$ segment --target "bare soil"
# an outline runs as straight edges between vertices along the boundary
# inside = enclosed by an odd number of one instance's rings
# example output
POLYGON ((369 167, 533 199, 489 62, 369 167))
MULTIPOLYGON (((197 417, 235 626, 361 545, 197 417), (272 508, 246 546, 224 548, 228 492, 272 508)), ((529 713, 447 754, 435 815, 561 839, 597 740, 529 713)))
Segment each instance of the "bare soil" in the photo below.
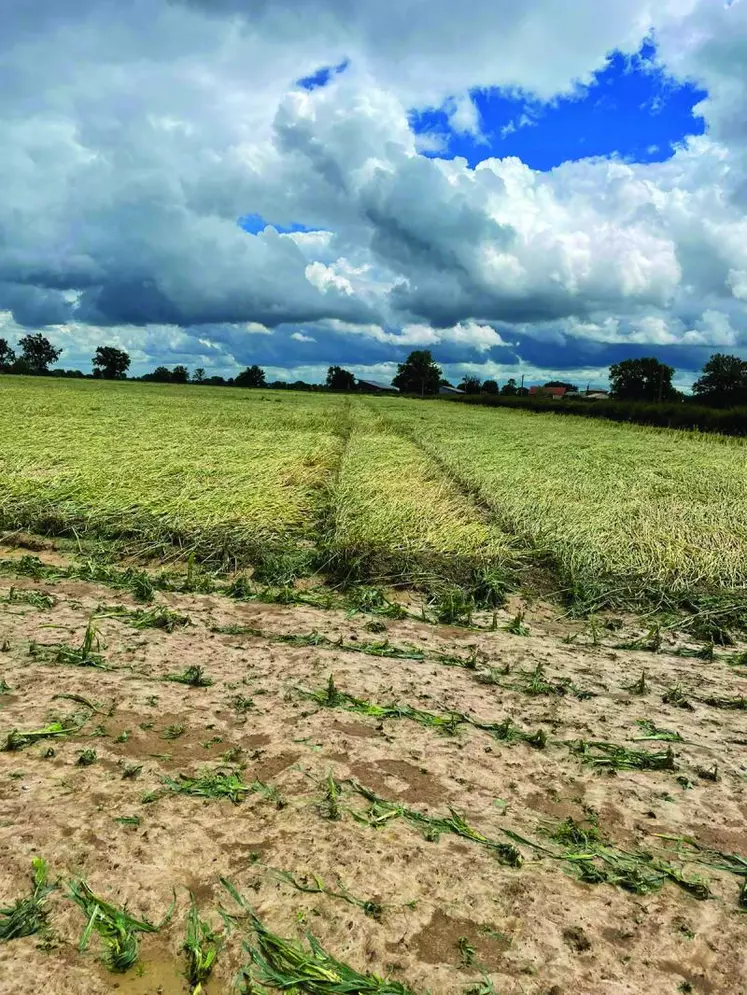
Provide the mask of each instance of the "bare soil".
MULTIPOLYGON (((504 866, 487 847, 453 834, 429 841, 404 818, 385 820, 378 829, 352 817, 368 805, 348 784, 340 799, 342 819, 325 819, 322 782, 330 771, 341 783, 352 777, 381 796, 435 817, 457 812, 488 838, 508 842, 504 828, 549 847, 547 830, 562 820, 596 818, 605 838, 618 848, 662 854, 668 836, 688 837, 702 846, 747 857, 747 712, 708 706, 702 698, 747 695, 746 669, 728 665, 729 650, 712 662, 672 655, 680 643, 674 638, 657 653, 612 649, 624 636, 606 630, 599 646, 545 603, 528 608, 529 637, 432 625, 412 620, 385 623, 392 645, 411 644, 427 652, 425 661, 390 659, 334 648, 273 643, 272 636, 317 632, 352 645, 383 638, 366 631, 367 615, 235 602, 221 596, 158 595, 158 601, 190 616, 191 624, 175 631, 137 630, 118 618, 98 619, 107 669, 67 666, 29 655, 30 642, 78 644, 97 605, 136 605, 120 591, 80 582, 1 578, 0 583, 0 676, 11 689, 0 697, 0 735, 41 727, 52 716, 89 715, 75 735, 0 754, 0 908, 27 892, 32 857, 44 856, 59 887, 49 898, 51 936, 16 940, 0 945, 0 991, 11 993, 170 995, 187 991, 182 950, 189 889, 216 930, 223 928, 216 905, 235 908, 217 880, 228 877, 273 931, 296 938, 309 929, 332 955, 364 972, 393 976, 418 993, 456 995, 489 978, 500 995, 655 995, 686 990, 711 995, 746 991, 747 920, 738 903, 742 879, 723 870, 688 864, 686 870, 707 878, 713 897, 702 902, 672 882, 647 895, 579 881, 570 864, 523 845, 524 866, 504 866), (141 938, 141 964, 122 976, 106 971, 97 938, 81 953, 82 912, 66 897, 68 880, 80 877, 107 900, 155 921, 162 917, 176 888, 177 912, 160 934, 141 938), (510 718, 525 731, 546 730, 547 748, 499 741, 488 732, 463 724, 453 736, 406 719, 385 721, 312 703, 295 689, 323 687, 331 673, 339 690, 379 703, 398 702, 441 713, 453 710, 491 722, 510 718), (682 736, 673 746, 677 770, 600 770, 583 762, 567 745, 579 738, 659 751, 669 744, 639 740, 642 718, 682 736), (246 785, 258 779, 276 787, 284 804, 254 792, 240 804, 165 792, 152 802, 142 800, 170 776, 238 765, 246 785), (596 696, 537 695, 507 686, 540 663, 551 681, 566 677, 596 696), (337 897, 303 893, 273 873, 273 867, 385 906, 380 921, 337 897), (484 667, 506 671, 500 686, 479 683, 475 672, 437 662, 434 653, 468 655, 475 649, 484 667), (56 605, 44 611, 6 598, 11 586, 54 594, 56 605), (215 683, 204 689, 163 680, 191 665, 200 665, 215 683), (680 684, 693 710, 663 703, 665 689, 680 684), (230 625, 261 629, 266 637, 212 631, 230 625), (81 695, 100 706, 97 714, 61 695, 81 695), (646 669, 647 694, 625 690, 646 669), (97 759, 87 767, 76 763, 83 749, 96 749, 97 759), (121 776, 131 764, 143 765, 136 778, 121 776), (182 725, 183 734, 168 740, 168 728, 182 725), (138 826, 115 820, 138 815, 138 826), (237 696, 253 703, 236 709, 237 696), (717 781, 702 776, 717 767, 717 781)), ((206 992, 227 994, 247 956, 239 927, 227 937, 206 992)))

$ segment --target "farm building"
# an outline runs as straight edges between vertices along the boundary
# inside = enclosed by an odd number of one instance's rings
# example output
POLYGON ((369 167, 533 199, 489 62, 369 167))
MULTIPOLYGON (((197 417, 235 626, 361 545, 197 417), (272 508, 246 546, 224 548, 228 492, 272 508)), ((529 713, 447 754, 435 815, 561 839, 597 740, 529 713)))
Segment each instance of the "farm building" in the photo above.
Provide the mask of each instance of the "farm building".
POLYGON ((561 399, 567 394, 567 388, 563 387, 547 386, 534 386, 529 389, 529 396, 544 396, 551 397, 554 399, 561 399))
POLYGON ((443 384, 439 386, 439 395, 461 395, 465 392, 449 385, 443 384))
POLYGON ((357 382, 357 388, 360 392, 372 394, 389 393, 399 393, 398 389, 392 386, 373 381, 358 379, 357 382))
POLYGON ((609 400, 609 392, 602 389, 591 389, 584 391, 566 392, 565 399, 570 400, 609 400))

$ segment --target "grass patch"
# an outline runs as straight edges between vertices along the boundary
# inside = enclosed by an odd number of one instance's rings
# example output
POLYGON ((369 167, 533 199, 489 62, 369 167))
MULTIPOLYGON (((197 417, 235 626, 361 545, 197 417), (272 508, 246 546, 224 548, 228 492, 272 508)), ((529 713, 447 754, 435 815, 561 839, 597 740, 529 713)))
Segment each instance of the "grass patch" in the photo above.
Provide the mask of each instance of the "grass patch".
POLYGON ((661 741, 682 742, 682 736, 676 731, 657 727, 654 722, 648 719, 635 720, 643 736, 635 737, 635 741, 647 741, 656 740, 661 741))
POLYGON ((159 605, 146 609, 130 609, 125 606, 102 606, 96 610, 95 615, 99 618, 115 618, 123 621, 137 629, 156 628, 171 633, 177 628, 191 624, 191 620, 188 615, 174 611, 163 605, 159 605))
POLYGON ((325 707, 338 708, 379 719, 409 719, 423 725, 451 735, 455 734, 459 725, 469 721, 468 717, 456 712, 443 715, 399 704, 379 705, 341 691, 335 685, 333 676, 330 675, 327 685, 324 689, 312 690, 300 687, 295 688, 303 697, 325 707))
POLYGON ((12 730, 8 733, 1 749, 5 751, 19 751, 43 739, 59 739, 79 730, 81 724, 56 721, 50 723, 46 726, 33 730, 12 730))
POLYGON ((543 662, 539 662, 531 671, 519 671, 517 681, 503 685, 531 696, 556 696, 560 697, 570 695, 580 700, 586 700, 595 696, 592 692, 578 688, 567 676, 557 680, 550 680, 547 676, 543 662))
POLYGON ((241 803, 249 793, 259 793, 275 803, 278 808, 284 807, 284 803, 276 788, 260 780, 255 780, 248 784, 242 781, 240 770, 227 768, 218 768, 214 770, 202 770, 196 777, 180 773, 175 779, 168 776, 162 776, 163 789, 145 796, 144 801, 155 801, 165 793, 188 795, 215 800, 225 798, 236 804, 241 803))
POLYGON ((662 698, 662 702, 687 711, 693 711, 694 707, 688 698, 684 690, 679 684, 675 684, 666 688, 662 698))
POLYGON ((707 697, 700 699, 706 705, 720 709, 742 711, 747 709, 747 698, 740 696, 734 697, 707 697))
POLYGON ((589 742, 580 740, 570 745, 572 752, 581 758, 583 762, 600 769, 617 770, 660 770, 675 771, 677 768, 673 751, 670 745, 665 751, 654 752, 627 748, 613 743, 600 741, 589 742))
POLYGON ((161 733, 161 738, 167 740, 174 740, 182 736, 187 728, 184 725, 179 723, 175 723, 164 728, 161 733))
POLYGON ((272 642, 294 646, 313 647, 361 653, 372 656, 423 661, 426 657, 425 653, 415 647, 392 645, 389 640, 351 643, 346 643, 342 636, 334 640, 316 631, 306 634, 276 634, 268 633, 254 627, 242 625, 227 625, 225 626, 213 626, 211 631, 223 634, 236 635, 250 635, 272 642))
POLYGON ((8 593, 4 598, 0 598, 0 603, 11 605, 16 604, 25 604, 40 610, 47 610, 53 608, 57 603, 57 599, 49 592, 21 589, 11 586, 8 593))
POLYGON ((546 738, 543 733, 525 734, 512 725, 509 720, 493 723, 476 719, 464 713, 456 712, 441 714, 421 709, 405 704, 377 704, 341 691, 336 687, 333 676, 330 674, 327 685, 320 689, 295 688, 303 697, 323 707, 338 708, 374 718, 380 721, 387 719, 407 719, 448 735, 454 735, 460 726, 465 725, 474 727, 492 734, 496 738, 503 741, 522 740, 536 747, 543 748, 546 744, 546 738))
MULTIPOLYGON (((677 858, 692 861, 715 870, 729 873, 741 880, 737 903, 741 910, 747 911, 747 859, 736 853, 729 853, 703 846, 690 837, 662 834, 657 837, 668 844, 674 844, 674 854, 677 858)), ((668 850, 672 849, 671 845, 668 850)))
POLYGON ((683 869, 644 850, 623 850, 607 840, 598 825, 596 817, 579 823, 570 817, 557 824, 544 827, 543 832, 549 841, 559 845, 554 847, 536 843, 509 830, 503 830, 509 837, 536 850, 539 854, 563 862, 571 873, 587 884, 608 884, 637 895, 645 895, 658 891, 668 880, 698 900, 705 900, 712 897, 708 883, 697 875, 688 876, 683 869))
POLYGON ((332 639, 316 631, 306 634, 274 634, 251 626, 233 624, 211 627, 211 631, 222 634, 233 635, 250 635, 271 642, 295 646, 303 646, 357 653, 383 658, 404 659, 419 662, 432 660, 445 666, 457 667, 473 671, 477 670, 480 654, 475 648, 466 656, 436 652, 426 652, 412 645, 406 644, 393 644, 389 640, 345 642, 342 636, 337 639, 332 639))
POLYGON ((340 798, 342 794, 342 787, 335 779, 331 771, 330 771, 322 783, 323 795, 323 802, 321 808, 321 813, 323 817, 332 821, 338 821, 342 818, 342 814, 340 804, 340 798))
POLYGON ((255 968, 260 983, 278 990, 303 992, 309 995, 333 995, 338 992, 353 995, 415 995, 412 991, 399 982, 374 975, 361 973, 327 953, 311 934, 307 933, 306 946, 273 933, 268 929, 231 883, 221 877, 221 883, 241 908, 244 915, 252 925, 256 939, 256 944, 247 944, 245 948, 250 956, 252 967, 243 971, 248 991, 254 990, 252 978, 255 968))
POLYGON ((402 804, 384 799, 355 780, 350 780, 349 783, 354 791, 370 802, 370 807, 364 812, 350 810, 355 819, 373 827, 378 827, 394 819, 401 818, 420 830, 428 841, 437 842, 441 833, 450 833, 486 847, 501 863, 517 868, 522 867, 523 861, 521 853, 515 846, 490 839, 469 825, 459 813, 451 808, 449 816, 436 817, 427 815, 402 804))
POLYGON ((98 629, 94 626, 93 621, 89 621, 80 645, 76 647, 63 643, 42 645, 32 642, 29 651, 30 655, 37 660, 51 660, 62 665, 108 669, 101 653, 103 647, 98 629))
POLYGON ((5 942, 38 933, 46 929, 49 914, 46 905, 47 896, 55 887, 48 882, 48 866, 42 858, 36 857, 32 859, 31 890, 29 894, 17 899, 12 906, 0 909, 0 942, 5 942))
POLYGON ((211 686, 214 682, 205 672, 203 667, 199 665, 191 665, 182 672, 169 674, 163 679, 166 681, 174 682, 197 688, 203 688, 211 686))
POLYGON ((119 908, 96 895, 82 879, 71 882, 69 896, 82 910, 87 920, 79 945, 81 951, 85 950, 94 931, 98 934, 104 947, 103 961, 112 972, 122 973, 128 970, 136 963, 138 956, 138 941, 137 937, 139 933, 155 933, 166 923, 173 913, 175 905, 175 898, 161 923, 157 925, 131 916, 127 910, 119 908))
POLYGON ((321 894, 342 900, 360 909, 368 916, 376 920, 380 920, 386 907, 381 904, 370 900, 362 899, 352 894, 342 883, 338 882, 337 888, 327 886, 318 874, 298 876, 284 870, 268 867, 269 871, 279 879, 291 885, 298 891, 308 894, 321 894))
POLYGON ((186 975, 191 995, 200 995, 205 984, 211 976, 223 939, 215 933, 207 922, 200 919, 194 896, 190 893, 190 907, 187 918, 187 927, 183 950, 187 960, 186 975))

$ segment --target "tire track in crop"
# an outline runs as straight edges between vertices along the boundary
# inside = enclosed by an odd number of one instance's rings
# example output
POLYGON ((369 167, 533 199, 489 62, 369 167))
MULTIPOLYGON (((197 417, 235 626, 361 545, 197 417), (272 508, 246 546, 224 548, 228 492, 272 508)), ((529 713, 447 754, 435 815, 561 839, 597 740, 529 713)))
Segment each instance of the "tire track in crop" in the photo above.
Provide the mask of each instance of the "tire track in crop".
POLYGON ((464 496, 475 509, 482 521, 493 526, 497 525, 504 532, 513 538, 514 533, 505 528, 497 519, 495 511, 483 497, 478 489, 456 475, 452 469, 435 453, 429 450, 421 441, 414 431, 391 419, 384 413, 376 412, 378 417, 392 433, 404 439, 412 444, 423 454, 427 457, 441 475, 457 487, 464 496))
POLYGON ((458 490, 473 509, 478 519, 505 535, 516 559, 510 566, 512 570, 531 570, 531 576, 526 578, 532 588, 538 588, 538 594, 557 590, 560 578, 554 564, 549 564, 546 555, 540 552, 529 536, 517 531, 508 516, 503 517, 491 503, 487 501, 479 488, 454 471, 436 451, 426 445, 412 426, 392 419, 382 412, 376 411, 378 418, 394 434, 410 443, 428 459, 438 473, 458 490))
POLYGON ((353 429, 353 418, 351 398, 345 397, 339 411, 339 420, 334 429, 334 434, 339 437, 340 447, 335 463, 321 488, 319 511, 314 529, 314 544, 317 551, 320 569, 327 569, 334 564, 337 510, 336 489, 348 450, 353 429))

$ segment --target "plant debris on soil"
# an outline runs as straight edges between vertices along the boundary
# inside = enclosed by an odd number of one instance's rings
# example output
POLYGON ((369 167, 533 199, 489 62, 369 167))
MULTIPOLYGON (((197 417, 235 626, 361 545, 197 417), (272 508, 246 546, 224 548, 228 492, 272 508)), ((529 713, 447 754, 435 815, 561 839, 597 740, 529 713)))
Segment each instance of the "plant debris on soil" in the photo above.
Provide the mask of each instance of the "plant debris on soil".
POLYGON ((542 599, 499 601, 486 612, 450 591, 424 599, 429 618, 411 607, 420 592, 355 588, 299 599, 282 557, 265 565, 275 591, 263 601, 262 577, 213 583, 195 562, 168 586, 140 565, 75 564, 50 556, 43 572, 31 562, 13 578, 13 595, 0 597, 0 987, 21 995, 63 990, 82 995, 154 995, 296 992, 389 995, 523 995, 676 992, 684 982, 705 993, 740 991, 747 931, 747 838, 744 829, 744 675, 735 660, 745 645, 698 658, 692 634, 618 615, 608 626, 601 611, 592 628, 542 599), (436 610, 452 621, 433 624, 436 610), (372 635, 372 619, 387 627, 372 635))

